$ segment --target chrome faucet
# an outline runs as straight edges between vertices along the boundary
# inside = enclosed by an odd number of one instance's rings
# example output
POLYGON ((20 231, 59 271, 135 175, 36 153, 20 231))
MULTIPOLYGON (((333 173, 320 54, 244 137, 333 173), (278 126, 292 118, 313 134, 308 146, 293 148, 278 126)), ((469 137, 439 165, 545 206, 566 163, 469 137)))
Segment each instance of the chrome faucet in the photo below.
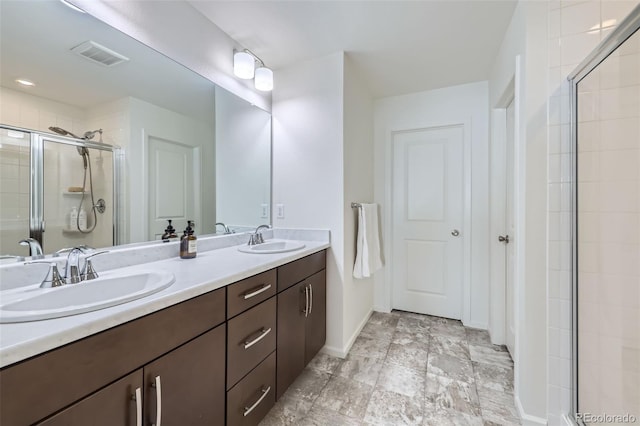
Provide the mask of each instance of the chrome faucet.
POLYGON ((19 244, 23 246, 29 246, 30 256, 34 259, 42 259, 44 256, 42 248, 39 241, 32 238, 27 238, 20 241, 19 240, 19 244))
POLYGON ((250 238, 247 244, 248 245, 253 246, 251 245, 256 245, 264 243, 264 240, 261 232, 259 231, 262 229, 270 229, 270 225, 261 225, 256 228, 255 232, 250 235, 250 238))
POLYGON ((219 222, 215 224, 216 228, 218 226, 222 226, 225 235, 230 234, 234 233, 232 232, 234 231, 230 230, 228 226, 221 222, 219 222))
POLYGON ((108 253, 108 251, 104 251, 96 252, 84 257, 84 263, 83 267, 80 267, 83 255, 95 250, 89 246, 84 245, 76 247, 61 249, 54 254, 58 255, 62 253, 68 253, 66 262, 64 279, 66 284, 73 284, 92 279, 98 278, 98 275, 92 265, 91 258, 101 254, 108 253))
POLYGON ((81 282, 80 266, 81 254, 83 254, 83 250, 78 247, 75 247, 69 252, 65 266, 65 279, 67 284, 73 284, 81 282))

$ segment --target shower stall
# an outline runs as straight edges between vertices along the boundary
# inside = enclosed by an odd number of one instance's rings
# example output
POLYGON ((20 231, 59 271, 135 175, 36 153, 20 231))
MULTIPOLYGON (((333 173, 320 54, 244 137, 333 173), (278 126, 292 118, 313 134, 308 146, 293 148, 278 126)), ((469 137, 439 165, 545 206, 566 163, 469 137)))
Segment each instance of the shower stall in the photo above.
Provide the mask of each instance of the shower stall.
POLYGON ((574 172, 573 227, 573 420, 580 425, 597 424, 620 424, 640 422, 640 29, 640 5, 597 48, 570 77, 572 93, 573 168, 574 172))
POLYGON ((39 241, 45 253, 51 253, 64 248, 85 245, 93 247, 103 247, 117 244, 117 206, 114 191, 117 178, 117 149, 101 142, 101 130, 87 132, 80 137, 56 127, 51 128, 57 135, 7 126, 0 126, 0 187, 0 255, 30 256, 28 250, 18 244, 20 240, 30 237, 39 241), (92 140, 99 134, 100 141, 92 140))

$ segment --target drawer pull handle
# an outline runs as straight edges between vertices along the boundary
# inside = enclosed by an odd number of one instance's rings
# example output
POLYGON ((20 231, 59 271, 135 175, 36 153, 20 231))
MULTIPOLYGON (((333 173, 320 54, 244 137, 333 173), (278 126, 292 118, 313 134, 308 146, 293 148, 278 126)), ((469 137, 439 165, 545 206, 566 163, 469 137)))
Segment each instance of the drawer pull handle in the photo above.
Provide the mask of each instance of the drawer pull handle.
POLYGON ((307 286, 306 285, 304 289, 305 295, 305 307, 302 312, 305 314, 305 318, 308 317, 309 311, 309 287, 307 286))
POLYGON ((150 387, 155 388, 156 396, 156 422, 151 424, 153 426, 161 426, 162 418, 162 400, 161 381, 160 376, 156 376, 154 383, 153 381, 150 387))
POLYGON ((254 404, 249 407, 245 407, 245 412, 244 410, 243 416, 245 417, 251 413, 266 397, 272 388, 270 386, 265 389, 264 387, 261 391, 263 393, 260 397, 254 404))
POLYGON ((246 300, 256 296, 271 288, 271 284, 263 284, 260 288, 256 290, 249 293, 245 293, 243 296, 244 300, 246 300))
POLYGON ((142 391, 140 387, 135 388, 135 393, 132 397, 133 401, 134 399, 136 403, 136 426, 142 426, 142 391))
POLYGON ((250 341, 245 341, 244 344, 244 349, 247 349, 256 344, 270 333, 272 329, 270 328, 266 329, 262 328, 259 335, 254 339, 250 341))

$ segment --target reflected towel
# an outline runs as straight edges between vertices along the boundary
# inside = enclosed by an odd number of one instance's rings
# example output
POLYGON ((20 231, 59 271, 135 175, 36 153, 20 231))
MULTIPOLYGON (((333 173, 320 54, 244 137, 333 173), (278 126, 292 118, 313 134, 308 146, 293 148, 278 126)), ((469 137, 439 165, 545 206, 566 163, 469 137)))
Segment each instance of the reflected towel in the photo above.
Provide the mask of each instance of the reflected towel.
POLYGON ((369 277, 382 266, 379 237, 379 233, 378 208, 377 204, 361 204, 359 210, 357 244, 357 253, 353 273, 354 278, 364 278, 369 277))

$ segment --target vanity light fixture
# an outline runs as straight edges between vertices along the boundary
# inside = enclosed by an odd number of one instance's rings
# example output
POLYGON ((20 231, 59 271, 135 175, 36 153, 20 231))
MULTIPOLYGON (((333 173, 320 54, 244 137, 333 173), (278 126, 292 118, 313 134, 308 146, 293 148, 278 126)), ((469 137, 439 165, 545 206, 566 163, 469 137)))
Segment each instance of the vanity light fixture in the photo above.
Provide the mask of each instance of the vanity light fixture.
POLYGON ((35 83, 29 80, 20 78, 18 79, 15 80, 15 81, 20 84, 27 87, 31 87, 35 86, 35 83))
POLYGON ((234 51, 234 73, 238 78, 245 79, 250 79, 254 78, 254 84, 256 89, 262 91, 269 91, 273 90, 273 71, 265 66, 263 61, 247 48, 242 51, 234 51), (256 62, 258 63, 258 67, 256 69, 256 62))
POLYGON ((70 1, 66 0, 60 0, 63 4, 72 9, 75 11, 82 13, 86 13, 84 10, 73 4, 70 1))

